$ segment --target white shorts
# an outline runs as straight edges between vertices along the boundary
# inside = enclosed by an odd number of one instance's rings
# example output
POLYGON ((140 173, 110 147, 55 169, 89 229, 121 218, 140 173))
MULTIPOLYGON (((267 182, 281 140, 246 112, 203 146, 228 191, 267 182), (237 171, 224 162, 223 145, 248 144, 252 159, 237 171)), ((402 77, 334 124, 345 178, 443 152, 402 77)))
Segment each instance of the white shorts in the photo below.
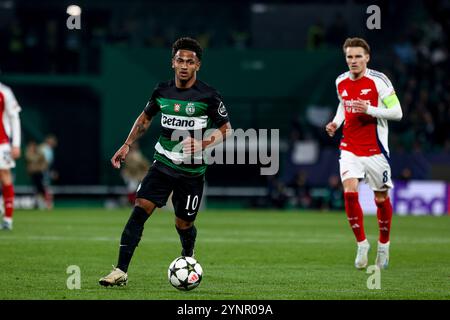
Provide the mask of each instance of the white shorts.
POLYGON ((11 155, 11 148, 10 144, 6 143, 4 144, 0 144, 0 170, 4 170, 14 168, 16 164, 14 160, 11 155))
POLYGON ((385 191, 394 187, 391 178, 391 169, 386 157, 382 154, 364 157, 365 156, 358 156, 346 150, 341 150, 341 154, 339 162, 340 164, 340 169, 341 181, 351 178, 356 178, 360 180, 364 180, 371 188, 374 191, 385 191))

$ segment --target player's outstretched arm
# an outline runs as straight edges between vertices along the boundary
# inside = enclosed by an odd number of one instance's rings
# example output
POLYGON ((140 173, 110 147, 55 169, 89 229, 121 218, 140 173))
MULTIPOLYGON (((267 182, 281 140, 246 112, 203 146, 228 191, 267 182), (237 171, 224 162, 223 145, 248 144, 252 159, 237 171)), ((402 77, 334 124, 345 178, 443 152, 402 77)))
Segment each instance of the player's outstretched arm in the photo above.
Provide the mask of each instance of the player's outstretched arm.
POLYGON ((214 131, 207 137, 202 141, 198 141, 193 138, 189 137, 183 141, 183 152, 187 154, 193 154, 205 149, 213 146, 218 144, 222 142, 232 134, 232 128, 230 122, 227 122, 214 131))
POLYGON ((395 93, 393 93, 382 100, 386 108, 377 108, 370 106, 368 108, 368 114, 373 116, 379 118, 390 120, 400 121, 403 115, 399 99, 398 98, 395 93))
POLYGON ((334 119, 326 125, 326 130, 327 134, 331 137, 333 137, 338 128, 341 126, 344 121, 345 117, 344 111, 342 105, 342 103, 339 103, 334 119))
POLYGON ((326 131, 329 136, 332 137, 334 136, 338 126, 337 125, 335 122, 329 122, 326 126, 326 131))
POLYGON ((230 122, 227 122, 212 132, 210 136, 203 140, 202 145, 202 149, 207 149, 205 148, 211 147, 220 143, 227 139, 228 137, 232 135, 232 128, 230 122))
POLYGON ((144 134, 150 126, 152 119, 149 115, 144 112, 142 112, 138 117, 135 122, 125 142, 114 155, 111 159, 111 162, 114 168, 119 169, 122 161, 124 161, 130 149, 130 146, 144 134))
POLYGON ((354 102, 353 107, 354 111, 357 112, 366 113, 376 118, 390 120, 394 120, 398 121, 401 120, 403 115, 400 103, 395 93, 383 99, 383 103, 387 108, 381 108, 372 106, 368 104, 365 101, 358 98, 358 100, 354 102))

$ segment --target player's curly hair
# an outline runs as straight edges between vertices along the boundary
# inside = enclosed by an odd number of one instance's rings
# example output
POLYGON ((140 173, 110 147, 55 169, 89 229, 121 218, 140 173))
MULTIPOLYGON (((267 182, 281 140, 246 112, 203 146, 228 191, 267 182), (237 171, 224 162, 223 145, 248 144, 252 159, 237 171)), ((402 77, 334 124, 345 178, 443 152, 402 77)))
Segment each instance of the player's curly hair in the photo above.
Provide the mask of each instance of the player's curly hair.
POLYGON ((365 40, 361 38, 356 37, 352 38, 347 38, 345 41, 343 45, 343 50, 345 54, 345 52, 347 47, 362 47, 365 51, 366 54, 370 54, 370 48, 366 40, 365 40))
POLYGON ((195 52, 199 60, 203 59, 202 58, 203 49, 198 41, 192 38, 188 37, 182 37, 175 41, 172 47, 172 56, 173 58, 178 51, 179 50, 187 50, 195 52))

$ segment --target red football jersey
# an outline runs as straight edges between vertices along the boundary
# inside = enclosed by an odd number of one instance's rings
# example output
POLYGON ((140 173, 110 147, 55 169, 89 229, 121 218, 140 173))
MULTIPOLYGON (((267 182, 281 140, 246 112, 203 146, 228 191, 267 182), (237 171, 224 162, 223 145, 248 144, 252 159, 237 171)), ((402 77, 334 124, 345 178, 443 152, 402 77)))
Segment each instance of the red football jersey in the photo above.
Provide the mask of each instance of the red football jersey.
POLYGON ((357 80, 353 80, 350 76, 350 71, 339 76, 336 80, 336 85, 338 96, 344 110, 345 116, 345 120, 343 130, 343 134, 340 145, 340 149, 349 151, 358 156, 369 156, 382 153, 389 155, 388 142, 388 129, 387 120, 383 119, 378 119, 367 114, 354 112, 352 107, 354 102, 359 98, 368 102, 372 107, 381 107, 386 108, 382 100, 393 93, 394 89, 388 78, 382 73, 367 68, 364 76, 357 80))
MULTIPOLYGON (((21 110, 21 109, 12 91, 9 87, 4 85, 0 82, 0 144, 10 143, 10 137, 12 133, 11 123, 8 117, 17 115, 21 110)), ((20 132, 18 133, 19 137, 15 137, 20 141, 20 132)))

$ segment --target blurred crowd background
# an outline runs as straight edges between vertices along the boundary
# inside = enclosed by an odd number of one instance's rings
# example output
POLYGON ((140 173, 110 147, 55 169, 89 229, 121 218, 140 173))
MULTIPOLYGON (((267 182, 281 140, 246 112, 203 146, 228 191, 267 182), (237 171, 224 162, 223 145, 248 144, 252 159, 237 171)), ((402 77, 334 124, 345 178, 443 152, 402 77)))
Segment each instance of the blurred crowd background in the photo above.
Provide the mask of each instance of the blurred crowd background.
MULTIPOLYGON (((338 103, 333 80, 347 69, 341 47, 346 37, 359 36, 367 39, 373 51, 369 67, 385 73, 393 83, 401 102, 404 116, 401 122, 389 122, 393 177, 399 180, 450 180, 450 88, 449 67, 450 1, 444 1, 209 1, 166 1, 108 0, 70 2, 45 0, 39 1, 0 0, 0 81, 12 87, 23 109, 22 118, 24 145, 29 141, 43 141, 48 134, 54 134, 58 141, 52 166, 57 174, 52 184, 62 197, 79 193, 86 197, 112 197, 121 191, 125 181, 108 165, 110 157, 126 136, 135 118, 144 107, 156 82, 171 78, 170 47, 177 38, 183 36, 196 37, 205 48, 205 59, 199 77, 222 92, 235 128, 275 128, 280 130, 280 171, 276 176, 260 177, 257 165, 212 166, 208 172, 210 198, 223 206, 236 205, 257 207, 342 209, 343 204, 338 173, 338 136, 332 139, 325 134, 324 126, 334 115, 338 103), (68 30, 66 7, 77 3, 82 9, 80 30, 68 30), (370 30, 366 27, 367 7, 374 4, 381 8, 381 30, 370 30), (245 200, 239 187, 247 187, 245 200)), ((142 155, 151 160, 158 129, 156 125, 141 142, 142 155)), ((25 194, 30 181, 24 165, 19 160, 16 177, 25 194)))

